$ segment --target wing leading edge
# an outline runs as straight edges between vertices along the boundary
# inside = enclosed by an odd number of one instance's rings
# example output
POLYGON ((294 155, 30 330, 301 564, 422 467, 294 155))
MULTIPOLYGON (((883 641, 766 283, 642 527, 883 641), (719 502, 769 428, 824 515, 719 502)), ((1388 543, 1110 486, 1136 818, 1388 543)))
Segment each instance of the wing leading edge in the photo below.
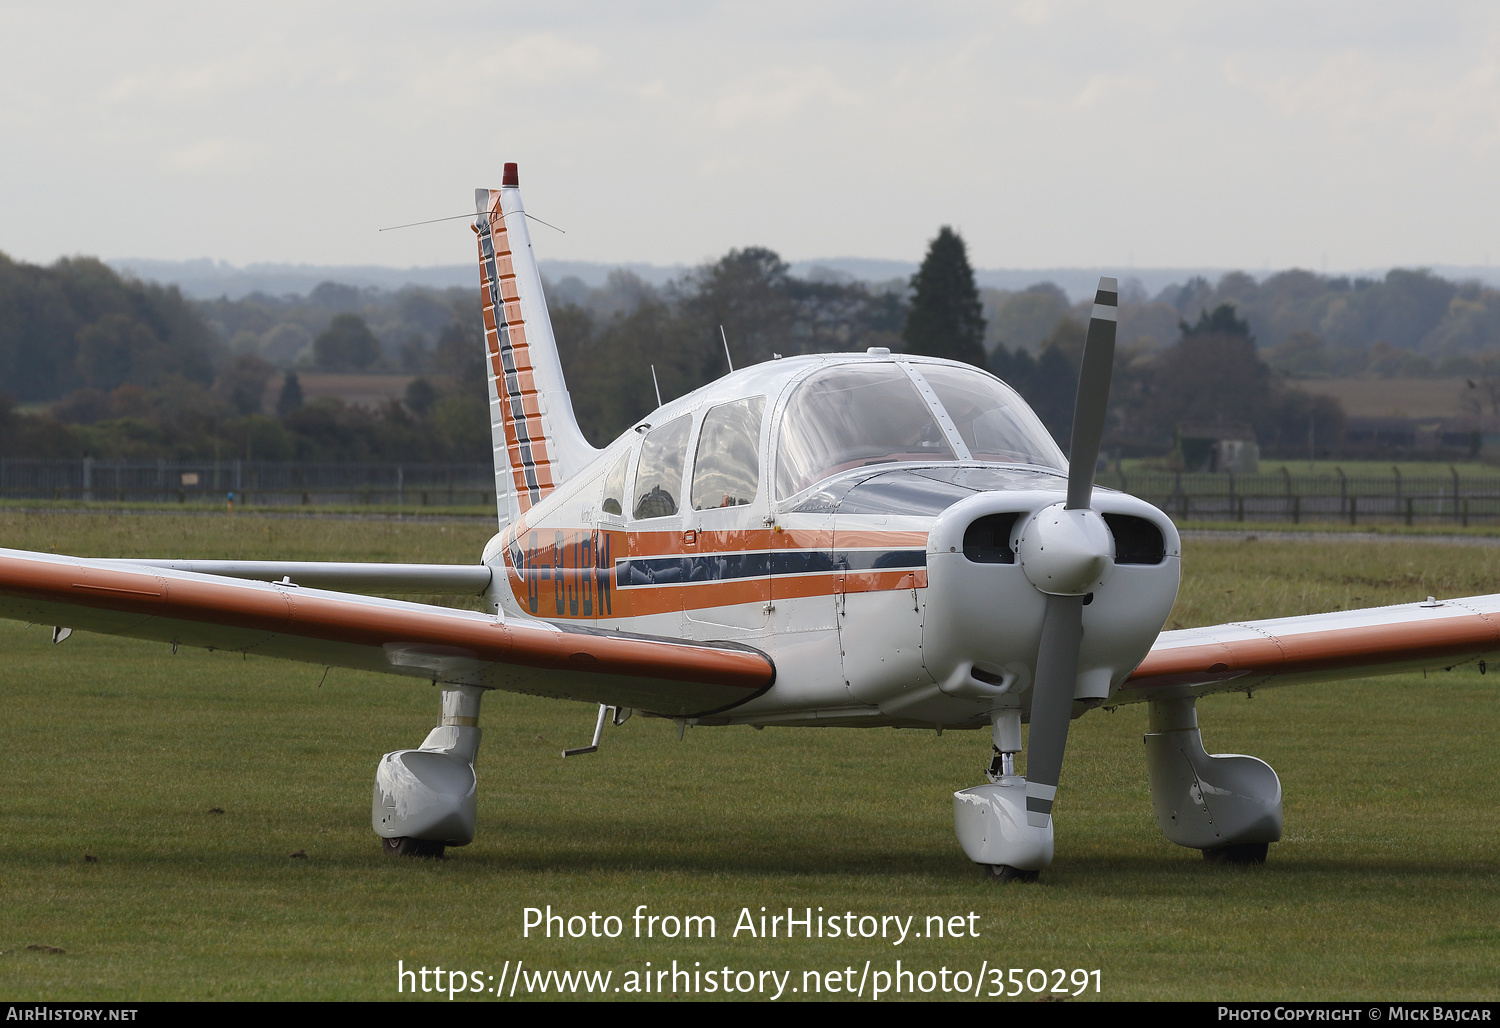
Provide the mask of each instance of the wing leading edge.
POLYGON ((183 645, 243 652, 589 702, 607 703, 671 717, 698 716, 734 707, 769 688, 776 674, 769 657, 755 649, 731 643, 698 643, 551 624, 400 601, 108 561, 95 561, 23 551, 0 550, 0 617, 183 645))
POLYGON ((438 595, 480 595, 491 583, 492 571, 487 565, 417 564, 355 562, 196 560, 142 559, 113 561, 107 563, 128 566, 160 568, 217 576, 273 582, 286 579, 299 586, 359 593, 396 593, 438 595))
POLYGON ((1121 702, 1252 689, 1269 686, 1362 677, 1479 662, 1500 655, 1500 598, 1500 594, 1221 625, 1163 633, 1116 697, 1121 702))

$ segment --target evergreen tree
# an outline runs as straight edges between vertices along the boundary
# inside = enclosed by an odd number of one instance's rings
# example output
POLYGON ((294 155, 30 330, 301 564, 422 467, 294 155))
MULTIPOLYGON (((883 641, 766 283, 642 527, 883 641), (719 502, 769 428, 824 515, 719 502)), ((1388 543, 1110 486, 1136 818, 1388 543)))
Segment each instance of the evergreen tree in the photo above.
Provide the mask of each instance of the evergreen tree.
POLYGON ((914 294, 902 337, 909 352, 958 360, 983 367, 987 363, 983 342, 986 324, 963 240, 949 226, 942 226, 918 272, 912 279, 914 294))
POLYGON ((276 407, 278 415, 284 416, 290 413, 302 409, 304 401, 299 379, 295 371, 290 371, 285 376, 276 407))

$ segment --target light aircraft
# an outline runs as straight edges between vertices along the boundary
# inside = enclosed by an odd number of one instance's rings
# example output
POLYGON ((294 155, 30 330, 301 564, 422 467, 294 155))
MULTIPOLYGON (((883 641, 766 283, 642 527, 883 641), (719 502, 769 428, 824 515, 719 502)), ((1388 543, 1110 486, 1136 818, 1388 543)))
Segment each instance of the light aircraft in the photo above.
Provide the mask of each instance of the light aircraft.
POLYGON ((513 164, 506 164, 502 188, 475 192, 499 527, 475 566, 88 559, 0 550, 0 616, 54 626, 55 642, 77 629, 411 676, 441 686, 441 720, 419 747, 386 754, 377 764, 371 824, 389 854, 434 856, 475 836, 480 700, 492 688, 600 704, 591 751, 605 726, 637 713, 694 725, 988 728, 984 783, 953 793, 955 830, 965 855, 1000 879, 1033 878, 1053 860, 1052 813, 1070 721, 1101 705, 1150 704, 1146 752, 1153 814, 1166 837, 1222 862, 1261 862, 1283 828, 1279 777, 1258 758, 1205 752, 1194 705, 1206 693, 1476 662, 1500 652, 1500 595, 1161 632, 1179 587, 1180 536, 1163 512, 1132 496, 1093 486, 1114 352, 1116 282, 1101 278, 1088 330, 1067 459, 1020 397, 995 377, 965 364, 880 350, 776 359, 741 369, 657 409, 606 448, 594 449, 579 431, 557 354, 513 164), (490 612, 464 611, 384 598, 388 594, 483 594, 490 612), (1027 775, 1014 773, 1029 721, 1027 775))

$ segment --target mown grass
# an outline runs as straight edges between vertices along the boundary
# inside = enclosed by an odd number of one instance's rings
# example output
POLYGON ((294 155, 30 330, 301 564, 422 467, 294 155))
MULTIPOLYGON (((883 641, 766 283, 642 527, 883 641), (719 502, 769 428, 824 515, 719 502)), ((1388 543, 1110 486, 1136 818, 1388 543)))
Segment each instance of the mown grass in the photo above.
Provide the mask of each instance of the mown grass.
MULTIPOLYGON (((432 688, 390 678, 323 669, 79 634, 54 648, 45 629, 0 622, 6 665, 0 744, 8 786, 0 800, 0 995, 13 999, 396 998, 396 962, 498 973, 508 959, 538 969, 642 970, 644 963, 795 971, 876 968, 1100 968, 1104 999, 1495 998, 1500 916, 1495 691, 1475 672, 1403 677, 1210 698, 1199 707, 1209 749, 1256 753, 1275 765, 1285 786, 1287 834, 1262 869, 1214 868, 1160 838, 1151 819, 1142 755, 1143 707, 1095 713, 1075 723, 1057 813, 1057 862, 1036 886, 996 886, 965 861, 952 835, 950 791, 979 781, 988 741, 973 732, 691 729, 679 744, 673 724, 636 719, 607 732, 601 754, 563 761, 557 751, 586 740, 592 709, 493 693, 484 702, 479 839, 440 862, 384 859, 366 813, 378 754, 418 743, 438 711, 432 688), (917 916, 979 913, 980 938, 889 941, 730 938, 742 906, 917 916), (717 917, 716 940, 521 938, 523 908, 550 905, 567 914, 698 913, 717 917)), ((1176 621, 1185 625, 1492 590, 1500 553, 1410 542, 1289 544, 1191 539, 1176 621)), ((97 554, 472 561, 490 526, 0 514, 4 545, 97 554)))

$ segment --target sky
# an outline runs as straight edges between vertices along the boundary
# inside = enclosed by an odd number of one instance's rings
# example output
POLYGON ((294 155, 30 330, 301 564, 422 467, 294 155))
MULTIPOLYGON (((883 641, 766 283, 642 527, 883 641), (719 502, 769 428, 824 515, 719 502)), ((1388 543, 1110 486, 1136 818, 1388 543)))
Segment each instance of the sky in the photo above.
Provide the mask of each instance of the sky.
POLYGON ((538 256, 559 260, 698 264, 739 246, 766 245, 790 260, 844 256, 918 260, 941 224, 961 231, 976 267, 1303 267, 1318 271, 1394 265, 1488 264, 1500 251, 1500 6, 1492 3, 1286 2, 1003 2, 505 3, 189 3, 0 2, 0 252, 39 263, 65 255, 402 266, 463 263, 474 255, 464 219, 380 233, 380 227, 470 212, 475 186, 498 186, 504 161, 518 161, 527 211, 566 231, 531 225, 538 256))

